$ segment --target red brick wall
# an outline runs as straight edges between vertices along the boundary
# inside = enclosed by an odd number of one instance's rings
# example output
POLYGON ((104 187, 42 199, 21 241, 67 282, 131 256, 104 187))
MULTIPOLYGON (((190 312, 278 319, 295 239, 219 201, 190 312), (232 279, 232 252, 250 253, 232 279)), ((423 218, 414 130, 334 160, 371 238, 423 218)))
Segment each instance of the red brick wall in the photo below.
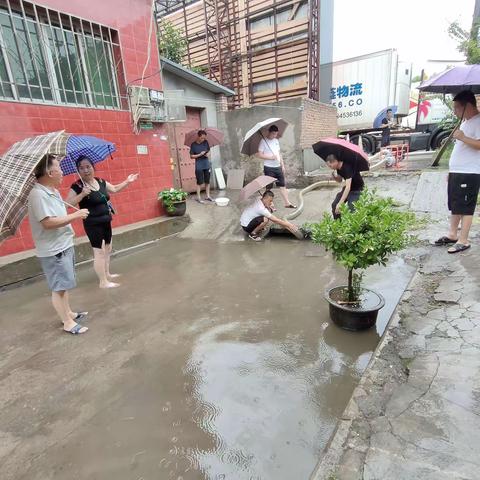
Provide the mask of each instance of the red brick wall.
MULTIPOLYGON (((94 135, 114 142, 117 150, 112 158, 98 164, 97 175, 115 184, 123 181, 129 173, 140 172, 139 180, 123 191, 111 197, 117 212, 112 223, 114 227, 157 217, 162 213, 158 205, 157 194, 159 190, 173 185, 173 177, 169 162, 169 150, 166 127, 160 124, 153 130, 143 132, 137 136, 132 131, 129 111, 118 111, 0 101, 0 153, 4 152, 13 143, 24 138, 47 132, 65 129, 68 133, 94 135), (136 145, 148 145, 148 155, 137 155, 136 145)), ((126 81, 130 82, 141 76, 147 58, 148 34, 151 0, 104 0, 100 1, 90 0, 42 0, 42 5, 115 28, 119 33, 126 81)), ((22 251, 33 247, 28 221, 24 220, 16 236, 8 239, 0 245, 0 256, 22 251)), ((144 86, 162 90, 159 72, 159 62, 154 28, 152 38, 151 58, 146 70, 146 76, 154 75, 145 81, 144 86)), ((66 194, 75 177, 71 175, 64 179, 62 194, 66 194)), ((74 227, 78 235, 84 234, 81 222, 76 222, 74 227)))
POLYGON ((337 121, 337 112, 335 107, 309 99, 304 99, 304 108, 302 114, 302 121, 301 148, 309 148, 317 141, 322 138, 331 136, 336 137, 338 128, 337 121))

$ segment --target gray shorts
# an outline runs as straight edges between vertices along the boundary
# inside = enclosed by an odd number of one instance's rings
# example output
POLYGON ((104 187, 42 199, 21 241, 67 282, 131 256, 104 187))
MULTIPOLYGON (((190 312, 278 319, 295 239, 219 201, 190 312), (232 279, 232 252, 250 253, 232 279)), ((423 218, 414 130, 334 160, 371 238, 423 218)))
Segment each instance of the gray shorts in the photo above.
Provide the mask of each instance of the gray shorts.
POLYGON ((49 287, 51 291, 64 291, 72 289, 76 287, 75 267, 75 252, 73 246, 56 255, 49 257, 39 257, 40 262, 49 287))

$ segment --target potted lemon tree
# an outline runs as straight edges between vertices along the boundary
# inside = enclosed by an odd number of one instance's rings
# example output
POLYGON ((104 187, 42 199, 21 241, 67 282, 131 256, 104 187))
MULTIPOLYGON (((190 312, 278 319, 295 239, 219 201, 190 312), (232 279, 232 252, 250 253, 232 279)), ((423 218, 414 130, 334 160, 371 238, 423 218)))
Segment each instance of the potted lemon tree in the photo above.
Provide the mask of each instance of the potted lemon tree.
POLYGON ((368 328, 375 324, 379 310, 384 306, 385 302, 381 294, 365 288, 362 281, 362 271, 370 266, 377 264, 385 266, 390 255, 403 249, 414 241, 415 237, 409 233, 416 223, 415 214, 395 209, 392 199, 380 197, 373 192, 365 190, 351 211, 345 203, 341 208, 341 219, 335 220, 326 213, 321 222, 308 225, 312 240, 315 244, 322 244, 338 263, 348 270, 348 284, 334 287, 327 291, 325 295, 329 304, 330 316, 334 323, 348 330, 360 330, 368 328))
POLYGON ((158 193, 158 198, 162 203, 165 209, 168 216, 181 216, 185 214, 186 210, 186 200, 188 193, 180 189, 169 188, 162 191, 158 193))

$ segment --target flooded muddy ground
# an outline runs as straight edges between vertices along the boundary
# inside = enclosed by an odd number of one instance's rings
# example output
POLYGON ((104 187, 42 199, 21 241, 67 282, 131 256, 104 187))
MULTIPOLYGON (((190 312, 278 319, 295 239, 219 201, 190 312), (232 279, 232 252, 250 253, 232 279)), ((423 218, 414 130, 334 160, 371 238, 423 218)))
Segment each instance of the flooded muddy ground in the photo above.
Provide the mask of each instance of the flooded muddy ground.
POLYGON ((272 238, 263 243, 243 242, 219 243, 215 241, 171 238, 159 241, 155 246, 114 259, 112 271, 122 273, 122 287, 108 291, 98 289, 91 264, 79 268, 79 286, 72 294, 72 307, 89 311, 89 333, 76 337, 64 334, 50 304, 48 291, 43 281, 0 294, 2 334, 0 338, 0 471, 2 480, 96 479, 101 480, 226 479, 299 480, 308 479, 376 346, 388 320, 415 269, 395 257, 386 269, 373 267, 366 276, 366 284, 386 296, 387 305, 380 313, 377 328, 357 334, 340 330, 328 320, 328 307, 322 296, 326 288, 344 281, 345 274, 320 247, 284 238, 272 238))

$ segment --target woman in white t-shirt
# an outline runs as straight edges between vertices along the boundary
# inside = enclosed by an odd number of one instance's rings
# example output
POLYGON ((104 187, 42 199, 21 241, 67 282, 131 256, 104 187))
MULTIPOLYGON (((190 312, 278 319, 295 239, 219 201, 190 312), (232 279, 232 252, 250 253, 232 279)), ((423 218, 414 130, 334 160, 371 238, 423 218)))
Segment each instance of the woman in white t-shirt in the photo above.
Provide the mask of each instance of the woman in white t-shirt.
POLYGON ((269 128, 269 133, 267 137, 262 139, 259 145, 257 156, 264 160, 264 174, 276 178, 276 185, 278 186, 286 208, 298 208, 290 202, 288 196, 288 192, 285 185, 285 168, 283 159, 280 150, 280 146, 278 138, 278 127, 272 124, 269 128))

